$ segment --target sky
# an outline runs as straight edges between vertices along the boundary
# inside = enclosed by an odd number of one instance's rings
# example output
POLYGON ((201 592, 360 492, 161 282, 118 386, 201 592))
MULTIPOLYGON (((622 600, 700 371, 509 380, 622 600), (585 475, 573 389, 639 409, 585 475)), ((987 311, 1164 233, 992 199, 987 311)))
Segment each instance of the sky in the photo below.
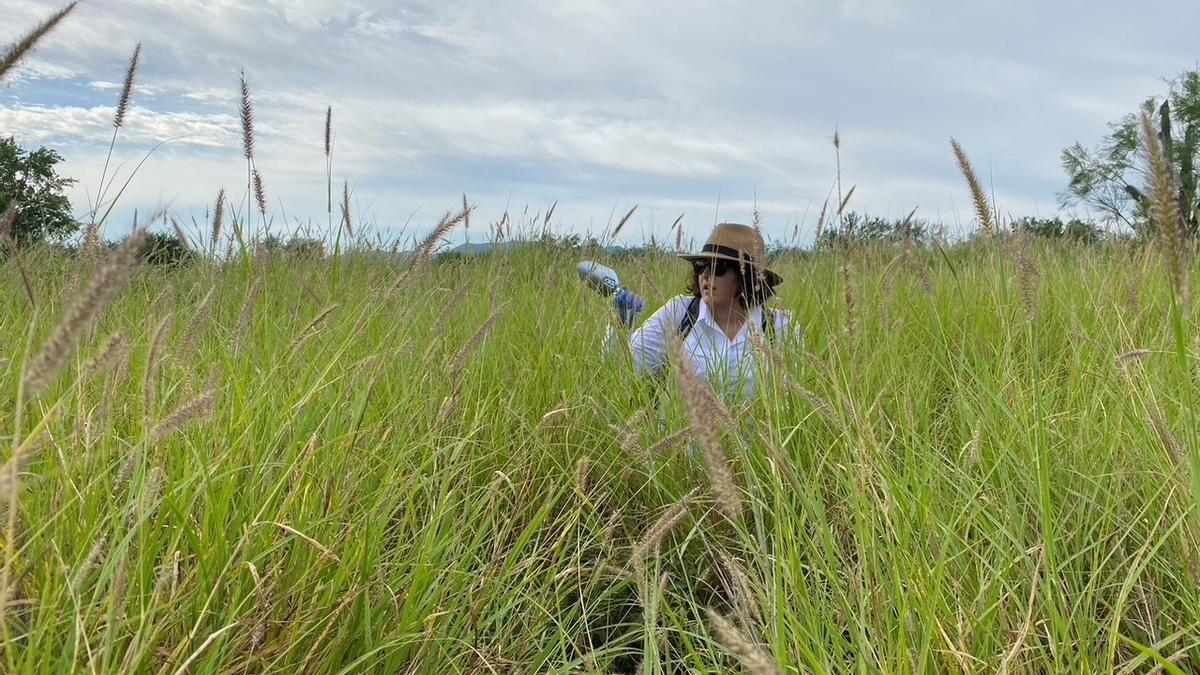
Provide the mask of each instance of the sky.
MULTIPOLYGON (((1077 141, 1095 147, 1113 121, 1166 90, 1165 78, 1197 67, 1200 3, 1188 0, 1062 2, 1017 0, 758 0, 498 2, 494 0, 255 0, 85 0, 0 86, 0 132, 27 148, 50 146, 65 157, 61 172, 78 180, 69 193, 78 216, 87 220, 105 181, 104 201, 116 200, 105 234, 127 231, 134 215, 166 211, 198 237, 222 187, 245 218, 247 193, 239 110, 241 72, 249 84, 255 113, 255 163, 264 183, 272 233, 329 230, 324 130, 327 107, 332 107, 334 200, 348 187, 353 221, 368 237, 388 241, 423 236, 465 197, 474 208, 470 231, 453 235, 479 241, 506 211, 520 228, 556 203, 549 227, 559 233, 601 234, 637 205, 618 242, 675 241, 669 228, 681 216, 685 242, 697 247, 717 221, 759 222, 772 243, 811 242, 823 202, 854 186, 847 209, 900 219, 911 211, 960 233, 975 227, 969 194, 955 163, 949 139, 960 141, 1002 215, 1090 215, 1079 207, 1061 211, 1061 150, 1077 141), (105 174, 116 104, 131 54, 140 41, 142 56, 129 110, 105 174)), ((40 0, 6 0, 0 44, 10 44, 63 5, 40 0)))

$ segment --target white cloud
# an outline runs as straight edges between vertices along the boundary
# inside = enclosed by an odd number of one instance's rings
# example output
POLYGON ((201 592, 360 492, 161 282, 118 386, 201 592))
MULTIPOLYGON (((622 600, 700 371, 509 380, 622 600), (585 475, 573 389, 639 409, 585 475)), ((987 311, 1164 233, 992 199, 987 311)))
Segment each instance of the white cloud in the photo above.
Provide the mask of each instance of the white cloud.
MULTIPOLYGON (((1051 211, 1062 184, 1057 153, 1072 142, 1096 143, 1110 121, 1161 89, 1160 77, 1194 65, 1188 27, 1200 23, 1200 6, 1157 0, 1138 13, 1113 0, 1096 0, 1085 17, 1073 9, 1025 0, 948 5, 927 0, 799 0, 663 2, 659 0, 499 4, 477 0, 350 0, 332 5, 324 0, 130 0, 106 4, 83 3, 0 90, 0 129, 27 142, 53 144, 76 166, 92 167, 107 149, 115 100, 134 43, 143 42, 143 63, 117 151, 138 157, 162 139, 178 137, 156 153, 155 168, 131 185, 131 201, 170 198, 181 208, 204 208, 217 188, 241 174, 238 74, 244 67, 255 99, 258 157, 270 193, 297 218, 324 217, 323 123, 326 105, 334 108, 335 180, 351 180, 380 223, 402 223, 419 204, 418 226, 469 192, 499 216, 512 188, 516 202, 546 205, 558 198, 563 226, 589 227, 619 204, 641 203, 637 231, 651 232, 687 209, 689 222, 706 223, 720 197, 722 214, 747 219, 756 193, 769 231, 815 215, 835 175, 832 130, 842 128, 842 178, 857 187, 854 208, 902 215, 917 204, 926 217, 953 216, 968 202, 947 145, 950 135, 962 140, 980 170, 995 180, 998 201, 1012 211, 1051 211)), ((51 0, 9 0, 0 40, 12 39, 58 8, 51 0)))

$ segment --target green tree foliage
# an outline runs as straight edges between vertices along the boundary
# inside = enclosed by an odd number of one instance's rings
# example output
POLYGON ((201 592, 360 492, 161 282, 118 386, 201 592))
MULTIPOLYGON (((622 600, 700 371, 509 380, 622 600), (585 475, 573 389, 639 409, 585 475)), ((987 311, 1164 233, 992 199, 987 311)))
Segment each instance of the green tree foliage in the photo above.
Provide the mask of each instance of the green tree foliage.
POLYGON ((911 237, 921 244, 929 238, 929 223, 922 219, 912 218, 892 218, 849 212, 843 216, 841 226, 826 229, 817 243, 817 247, 833 247, 840 243, 851 241, 864 242, 899 242, 911 237))
POLYGON ((18 214, 11 233, 19 246, 24 246, 49 239, 59 241, 77 232, 82 225, 72 216, 70 203, 63 191, 76 181, 58 175, 56 165, 64 159, 55 151, 44 147, 32 152, 24 151, 12 138, 0 139, 0 210, 6 209, 15 198, 18 214))
POLYGON ((1045 218, 1027 217, 1016 220, 1012 226, 1014 233, 1027 228, 1032 236, 1050 239, 1058 239, 1084 243, 1094 243, 1099 240, 1101 233, 1100 229, 1094 224, 1077 219, 1071 219, 1064 221, 1060 218, 1045 218))
POLYGON ((1149 98, 1143 103, 1140 110, 1110 124, 1110 132, 1098 148, 1089 150, 1078 142, 1062 151, 1061 160, 1070 182, 1068 188, 1060 197, 1065 206, 1085 204, 1096 209, 1109 221, 1124 224, 1141 234, 1151 234, 1154 227, 1147 216, 1149 204, 1142 188, 1146 182, 1146 173, 1143 160, 1140 117, 1143 112, 1153 114, 1160 130, 1160 139, 1169 158, 1179 192, 1180 207, 1190 232, 1194 237, 1200 224, 1200 204, 1198 200, 1195 167, 1200 149, 1200 70, 1187 71, 1170 81, 1166 99, 1149 98))
POLYGON ((175 234, 156 232, 148 232, 144 241, 138 252, 139 259, 146 264, 165 267, 174 267, 184 265, 194 260, 196 254, 175 234))

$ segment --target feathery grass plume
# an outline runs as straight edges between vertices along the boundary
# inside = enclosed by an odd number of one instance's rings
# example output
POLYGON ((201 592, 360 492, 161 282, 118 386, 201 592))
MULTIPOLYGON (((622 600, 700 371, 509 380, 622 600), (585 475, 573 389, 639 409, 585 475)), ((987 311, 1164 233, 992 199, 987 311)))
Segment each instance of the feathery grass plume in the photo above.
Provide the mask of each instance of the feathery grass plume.
POLYGON ((22 378, 25 395, 32 397, 39 395, 46 387, 74 352, 80 337, 88 326, 100 315, 116 290, 126 281, 138 259, 137 254, 145 239, 145 231, 139 230, 128 238, 124 245, 110 256, 108 260, 94 271, 87 285, 74 295, 61 320, 36 356, 25 364, 22 378))
POLYGON ((536 429, 536 434, 544 433, 565 417, 570 409, 567 405, 560 408, 554 409, 547 412, 542 416, 536 429))
POLYGON ((742 497, 735 481, 732 469, 729 465, 721 439, 720 416, 716 413, 715 398, 705 382, 691 368, 681 340, 676 336, 672 341, 671 347, 673 367, 689 417, 693 436, 701 446, 704 462, 718 506, 727 518, 735 522, 742 512, 742 497))
POLYGON ((341 208, 342 212, 342 223, 348 239, 352 239, 354 235, 353 229, 348 181, 345 181, 343 188, 343 196, 341 208))
POLYGON ((1174 291, 1188 304, 1190 293, 1185 243, 1186 231, 1177 196, 1174 176, 1155 129, 1153 119, 1149 112, 1143 112, 1141 119, 1143 138, 1148 166, 1150 201, 1150 217, 1165 240, 1167 252, 1168 273, 1174 291))
MULTIPOLYGON (((438 224, 417 248, 413 258, 412 269, 422 266, 430 260, 435 248, 449 233, 454 227, 468 218, 471 209, 465 209, 456 215, 447 211, 438 224)), ((399 286, 406 275, 399 280, 394 288, 399 286)))
POLYGON ((982 186, 974 169, 958 141, 951 137, 951 144, 960 170, 968 185, 982 234, 989 236, 995 234, 995 228, 991 210, 982 186))
POLYGON ((854 344, 858 332, 857 328, 856 305, 855 294, 848 263, 847 256, 842 256, 840 266, 844 284, 844 301, 846 308, 846 316, 844 330, 849 343, 854 344))
POLYGON ((681 445, 690 436, 691 430, 687 427, 671 434, 657 442, 649 448, 648 452, 651 457, 659 457, 681 445))
POLYGON ((113 364, 124 357, 130 346, 128 335, 125 331, 120 331, 111 335, 84 369, 85 379, 92 380, 113 364))
POLYGON ((76 7, 77 2, 72 2, 11 45, 0 58, 0 81, 2 81, 7 72, 29 53, 36 44, 76 7))
POLYGON ((206 328, 206 324, 209 318, 216 293, 216 286, 214 285, 206 294, 189 320, 182 342, 183 345, 189 347, 194 344, 198 336, 206 328))
POLYGON ((1175 435, 1162 417, 1160 412, 1152 410, 1147 413, 1148 421, 1159 437, 1165 449, 1167 449, 1176 467, 1183 467, 1187 465, 1187 456, 1184 447, 1175 435))
POLYGON ((505 302, 492 311, 488 318, 479 327, 468 341, 459 351, 453 360, 450 370, 451 376, 451 381, 457 381, 460 372, 466 364, 467 361, 498 323, 509 303, 505 302))
POLYGON ((630 220, 632 216, 638 207, 636 203, 620 220, 608 239, 611 241, 615 240, 618 235, 630 220))
POLYGON ((211 242, 212 252, 215 253, 220 240, 223 228, 225 213, 225 205, 226 195, 223 187, 219 191, 214 209, 211 228, 211 242))
POLYGON ((1018 277, 1026 321, 1030 323, 1035 317, 1037 306, 1037 292, 1038 270, 1034 257, 1032 239, 1027 223, 1022 221, 1016 244, 1016 250, 1018 277))
POLYGON ((331 157, 332 147, 332 106, 328 106, 327 111, 324 129, 324 153, 328 161, 331 157))
POLYGON ((158 424, 153 429, 150 436, 152 444, 156 444, 195 420, 207 417, 214 411, 218 390, 214 387, 207 389, 191 399, 183 403, 158 424))
POLYGON ((78 595, 83 585, 92 572, 98 567, 105 553, 108 540, 108 533, 104 532, 96 539, 87 555, 80 563, 70 581, 70 589, 73 595, 78 595))
POLYGON ((700 488, 694 488, 678 502, 669 508, 646 532, 633 548, 632 565, 640 577, 645 577, 645 563, 648 558, 658 554, 663 540, 675 530, 689 514, 692 499, 698 494, 700 488))
POLYGON ((285 353, 285 357, 293 353, 309 340, 323 329, 333 311, 339 307, 339 304, 334 304, 327 307, 320 313, 303 329, 298 333, 296 338, 285 353))
POLYGON ((263 278, 258 276, 244 298, 237 322, 234 329, 234 334, 244 339, 248 334, 248 328, 260 295, 263 289, 263 278))
POLYGON ((430 332, 434 335, 440 335, 449 319, 453 317, 455 311, 474 287, 468 283, 463 283, 450 299, 443 305, 436 320, 431 328, 430 332))
POLYGON ((240 117, 243 139, 243 152, 246 160, 251 163, 254 158, 254 122, 253 103, 247 80, 243 69, 240 73, 240 88, 241 96, 240 117))
POLYGON ((755 675, 779 675, 780 671, 776 662, 766 651, 739 632, 733 623, 711 608, 707 608, 706 612, 710 623, 720 642, 728 651, 737 656, 746 669, 755 675))
POLYGON ((974 433, 972 438, 968 445, 969 451, 968 458, 968 462, 971 467, 978 467, 982 458, 982 426, 978 422, 975 427, 974 433))
POLYGON ((1114 357, 1114 361, 1119 375, 1128 382, 1131 378, 1130 365, 1149 357, 1153 352, 1148 349, 1135 349, 1114 357))
POLYGON ((829 197, 827 196, 826 200, 824 201, 817 220, 815 239, 815 243, 819 245, 823 235, 824 234, 829 197))
POLYGON ((846 208, 856 189, 856 185, 852 185, 852 186, 840 203, 838 207, 837 215, 839 220, 845 212, 846 208))
POLYGON ((584 455, 577 460, 576 469, 576 485, 579 493, 585 497, 588 496, 589 481, 591 469, 593 465, 593 461, 590 456, 584 455))
POLYGON ((167 312, 159 322, 152 335, 150 350, 147 357, 146 368, 143 383, 144 411, 147 420, 152 419, 157 405, 157 374, 173 324, 173 312, 167 312))
POLYGON ((138 42, 132 55, 124 80, 119 101, 114 119, 114 127, 119 128, 123 126, 125 116, 127 113, 132 93, 134 81, 140 64, 140 56, 142 48, 141 42, 138 42))
POLYGON ((171 222, 177 238, 181 244, 184 251, 189 254, 192 253, 193 249, 190 239, 176 218, 171 217, 171 222))
POLYGON ((751 589, 749 575, 738 561, 722 549, 717 549, 717 556, 727 578, 721 578, 734 602, 735 611, 745 626, 755 626, 761 623, 761 613, 756 600, 751 589))
POLYGON ((260 172, 255 168, 252 172, 252 178, 254 194, 259 211, 265 220, 266 216, 267 204, 264 186, 260 172))

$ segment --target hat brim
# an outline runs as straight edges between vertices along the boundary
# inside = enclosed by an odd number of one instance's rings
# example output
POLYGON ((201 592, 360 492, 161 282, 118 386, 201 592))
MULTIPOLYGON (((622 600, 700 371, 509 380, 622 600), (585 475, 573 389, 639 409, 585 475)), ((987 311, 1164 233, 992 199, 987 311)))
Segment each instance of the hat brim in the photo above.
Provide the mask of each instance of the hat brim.
MULTIPOLYGON (((742 258, 717 252, 710 252, 699 254, 677 254, 677 257, 690 262, 709 260, 724 260, 733 262, 749 264, 742 258)), ((784 279, 780 275, 764 266, 763 271, 769 286, 774 287, 780 285, 784 279)))

